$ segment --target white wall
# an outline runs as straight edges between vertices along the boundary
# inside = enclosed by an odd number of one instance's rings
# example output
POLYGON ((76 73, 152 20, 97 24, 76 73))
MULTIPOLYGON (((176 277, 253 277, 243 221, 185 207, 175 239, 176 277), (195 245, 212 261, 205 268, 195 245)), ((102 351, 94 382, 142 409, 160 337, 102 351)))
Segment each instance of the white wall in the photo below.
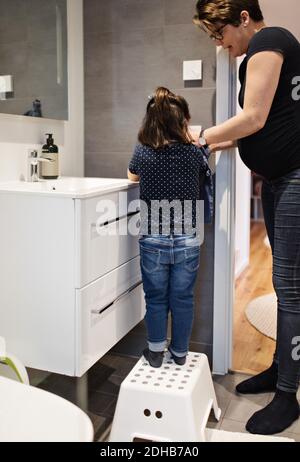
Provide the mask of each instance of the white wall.
POLYGON ((251 177, 250 173, 241 160, 237 152, 236 159, 236 208, 235 231, 235 278, 239 277, 242 272, 246 269, 249 264, 250 252, 250 185, 251 177))
MULTIPOLYGON (((235 230, 235 277, 237 278, 249 264, 250 246, 250 189, 251 175, 249 169, 244 164, 240 158, 238 151, 236 148, 236 189, 235 230)), ((238 68, 243 59, 243 57, 236 60, 238 68)), ((240 84, 238 80, 237 85, 237 99, 240 89, 240 84)), ((238 114, 241 110, 237 100, 237 112, 238 114)))
POLYGON ((27 157, 29 149, 40 149, 45 141, 45 133, 54 133, 55 143, 59 146, 61 175, 68 176, 83 176, 84 170, 84 134, 83 130, 84 120, 84 113, 83 109, 84 103, 83 58, 83 9, 82 0, 68 0, 68 61, 69 83, 69 120, 65 122, 55 120, 0 114, 0 181, 25 179, 27 172, 27 157))
POLYGON ((261 7, 267 26, 279 26, 287 28, 289 30, 300 40, 300 28, 299 24, 300 12, 300 4, 299 0, 260 0, 261 7))

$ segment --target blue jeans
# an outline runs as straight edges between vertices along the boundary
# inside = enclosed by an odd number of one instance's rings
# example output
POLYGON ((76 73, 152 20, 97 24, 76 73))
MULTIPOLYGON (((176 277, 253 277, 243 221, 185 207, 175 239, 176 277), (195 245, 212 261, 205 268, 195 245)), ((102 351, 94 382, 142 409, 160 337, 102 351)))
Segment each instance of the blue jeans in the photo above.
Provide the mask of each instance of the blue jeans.
POLYGON ((300 168, 278 179, 270 181, 264 180, 262 188, 262 202, 266 227, 273 255, 273 283, 278 302, 277 321, 277 340, 274 361, 278 363, 278 379, 277 388, 289 392, 294 392, 298 390, 300 375, 300 361, 299 346, 297 354, 296 347, 300 340, 300 213, 300 168))
POLYGON ((167 330, 169 310, 171 314, 171 324, 172 330, 170 348, 175 355, 181 357, 186 355, 189 349, 189 343, 192 327, 194 312, 194 287, 199 266, 200 250, 199 238, 192 236, 153 236, 141 236, 140 241, 141 267, 146 306, 146 313, 145 320, 147 328, 149 349, 156 352, 165 350, 167 340, 167 330))

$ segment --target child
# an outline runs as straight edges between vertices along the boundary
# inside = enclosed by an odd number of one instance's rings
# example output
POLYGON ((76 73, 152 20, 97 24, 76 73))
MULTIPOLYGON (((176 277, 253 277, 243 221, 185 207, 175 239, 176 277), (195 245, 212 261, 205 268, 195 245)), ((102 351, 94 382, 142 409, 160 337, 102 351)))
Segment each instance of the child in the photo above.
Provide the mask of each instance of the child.
POLYGON ((167 342, 167 327, 169 310, 171 314, 171 339, 169 351, 176 364, 184 366, 188 350, 193 320, 194 300, 194 289, 200 257, 200 240, 195 230, 197 225, 197 203, 200 199, 200 186, 209 168, 202 149, 194 145, 187 126, 190 116, 188 104, 183 98, 174 94, 165 88, 159 87, 148 103, 145 117, 138 136, 138 144, 129 165, 128 178, 133 181, 140 181, 141 215, 142 219, 140 243, 141 268, 146 305, 146 314, 145 319, 148 335, 148 348, 142 353, 152 367, 161 367, 167 342))

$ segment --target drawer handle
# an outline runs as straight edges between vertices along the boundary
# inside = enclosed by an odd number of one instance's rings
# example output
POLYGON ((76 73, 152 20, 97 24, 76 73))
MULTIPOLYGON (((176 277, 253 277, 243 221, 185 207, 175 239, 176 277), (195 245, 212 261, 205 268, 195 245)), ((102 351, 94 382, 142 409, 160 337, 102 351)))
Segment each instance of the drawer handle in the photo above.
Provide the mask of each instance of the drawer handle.
POLYGON ((139 286, 142 284, 142 281, 139 281, 132 286, 121 294, 113 301, 104 307, 99 310, 96 309, 91 311, 91 313, 99 315, 101 314, 112 306, 118 302, 124 297, 129 294, 139 286))
POLYGON ((109 225, 115 222, 117 222, 127 217, 127 219, 131 218, 131 217, 140 213, 140 210, 137 210, 137 211, 129 213, 125 216, 121 216, 111 220, 105 222, 99 225, 95 224, 97 223, 92 223, 91 226, 93 228, 97 228, 98 226, 101 228, 109 225))

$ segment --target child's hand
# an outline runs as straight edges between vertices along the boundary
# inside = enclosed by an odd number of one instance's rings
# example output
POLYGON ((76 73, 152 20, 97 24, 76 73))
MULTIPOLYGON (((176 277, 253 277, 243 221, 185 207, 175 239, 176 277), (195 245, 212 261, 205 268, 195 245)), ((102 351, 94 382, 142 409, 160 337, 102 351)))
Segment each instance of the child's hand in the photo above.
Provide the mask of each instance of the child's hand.
POLYGON ((135 182, 139 182, 140 178, 139 175, 134 174, 129 171, 129 168, 127 171, 127 175, 129 180, 135 182))

